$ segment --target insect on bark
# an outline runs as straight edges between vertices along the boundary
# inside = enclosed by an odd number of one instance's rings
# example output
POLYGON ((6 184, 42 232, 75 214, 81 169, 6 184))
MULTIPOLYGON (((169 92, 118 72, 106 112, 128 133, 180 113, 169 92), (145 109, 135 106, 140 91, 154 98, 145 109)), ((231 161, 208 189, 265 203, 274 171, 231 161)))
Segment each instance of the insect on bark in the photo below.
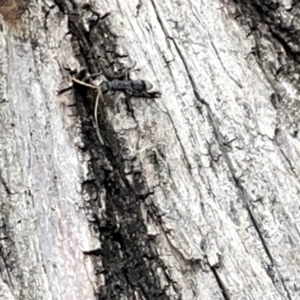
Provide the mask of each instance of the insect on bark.
POLYGON ((154 87, 153 86, 149 81, 143 80, 122 80, 114 79, 116 80, 108 81, 103 81, 100 86, 103 93, 108 93, 106 92, 110 91, 114 93, 117 91, 123 92, 127 95, 130 96, 152 98, 157 98, 161 96, 160 92, 150 90, 154 87))
MULTIPOLYGON (((70 76, 72 81, 80 85, 93 89, 97 91, 97 93, 94 105, 94 110, 93 114, 94 124, 98 138, 101 144, 101 145, 105 145, 103 139, 100 133, 98 115, 98 109, 100 101, 104 102, 103 94, 110 92, 114 93, 118 91, 119 92, 123 92, 127 98, 130 97, 160 98, 161 93, 157 91, 151 91, 153 85, 149 81, 137 79, 138 80, 123 80, 115 79, 110 81, 105 79, 99 86, 92 83, 88 83, 84 81, 78 79, 73 76, 70 76)), ((58 94, 64 93, 67 89, 62 90, 58 94)), ((88 79, 86 76, 84 80, 88 79)), ((94 77, 94 75, 89 77, 94 77)))

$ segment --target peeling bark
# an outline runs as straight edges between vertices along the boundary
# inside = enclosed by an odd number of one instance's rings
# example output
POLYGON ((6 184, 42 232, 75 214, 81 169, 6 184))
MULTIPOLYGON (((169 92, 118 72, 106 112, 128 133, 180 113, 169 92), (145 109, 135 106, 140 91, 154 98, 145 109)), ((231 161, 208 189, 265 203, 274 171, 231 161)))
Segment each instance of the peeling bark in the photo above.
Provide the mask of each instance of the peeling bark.
POLYGON ((8 0, 0 2, 0 47, 1 51, 0 74, 0 298, 7 299, 292 299, 299 299, 299 176, 300 168, 297 164, 299 157, 299 27, 300 5, 293 1, 247 1, 239 0, 207 1, 85 1, 62 0, 32 1, 8 0), (89 83, 117 80, 145 80, 162 94, 160 98, 130 97, 119 91, 103 93, 97 112, 100 133, 105 145, 100 144, 95 127, 94 112, 96 90, 71 81, 68 69, 75 73, 102 74, 89 83), (136 63, 137 70, 129 70, 136 63))

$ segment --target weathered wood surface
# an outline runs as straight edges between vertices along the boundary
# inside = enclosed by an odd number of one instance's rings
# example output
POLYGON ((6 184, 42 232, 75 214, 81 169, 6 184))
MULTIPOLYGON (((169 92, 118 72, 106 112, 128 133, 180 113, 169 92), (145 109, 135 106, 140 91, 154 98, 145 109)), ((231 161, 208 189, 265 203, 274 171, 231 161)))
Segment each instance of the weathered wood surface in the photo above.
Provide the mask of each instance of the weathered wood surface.
POLYGON ((1 67, 0 104, 0 214, 1 218, 0 299, 284 299, 300 299, 299 204, 299 139, 298 135, 299 111, 299 60, 298 56, 299 6, 283 0, 261 5, 249 1, 221 2, 209 0, 173 1, 93 1, 90 6, 102 16, 112 13, 94 26, 96 15, 81 1, 62 0, 34 1, 0 1, 1 24, 0 39, 1 67), (100 130, 105 142, 104 148, 98 141, 92 121, 92 104, 94 93, 76 85, 74 90, 57 96, 57 91, 71 85, 65 66, 75 69, 85 68, 91 73, 101 71, 101 59, 123 61, 128 67, 135 61, 140 71, 131 73, 131 77, 149 80, 163 93, 160 99, 131 98, 132 112, 120 94, 106 97, 99 110, 100 130), (128 52, 129 57, 117 58, 115 52, 128 52))

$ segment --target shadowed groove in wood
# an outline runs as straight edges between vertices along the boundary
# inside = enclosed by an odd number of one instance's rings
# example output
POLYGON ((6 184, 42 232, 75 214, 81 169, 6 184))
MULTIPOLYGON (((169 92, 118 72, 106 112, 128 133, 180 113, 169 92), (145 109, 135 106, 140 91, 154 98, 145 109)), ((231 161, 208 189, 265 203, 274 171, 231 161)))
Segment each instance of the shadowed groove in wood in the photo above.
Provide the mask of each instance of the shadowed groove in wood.
MULTIPOLYGON (((167 290, 174 289, 174 283, 170 281, 166 286, 162 285, 161 280, 157 274, 161 271, 168 279, 165 265, 154 249, 154 241, 149 239, 140 208, 140 202, 151 194, 140 171, 135 171, 133 182, 129 182, 124 171, 126 162, 120 154, 122 151, 120 143, 116 140, 114 130, 105 119, 105 115, 101 111, 100 126, 104 127, 105 146, 101 149, 95 134, 95 130, 91 124, 92 106, 95 99, 89 89, 80 86, 75 88, 77 97, 77 104, 78 112, 82 121, 82 128, 84 143, 92 158, 91 171, 96 179, 92 183, 88 180, 82 182, 82 189, 87 194, 92 195, 94 190, 100 190, 104 187, 106 192, 105 203, 106 211, 100 214, 99 200, 86 202, 86 209, 93 212, 92 228, 99 236, 101 243, 101 249, 95 249, 89 253, 93 257, 95 272, 98 276, 98 289, 96 293, 100 299, 112 299, 116 297, 126 296, 130 300, 135 294, 144 299, 155 299, 168 300, 167 290), (107 169, 103 164, 105 160, 111 166, 107 169), (101 276, 105 278, 105 286, 101 281, 101 276)), ((98 60, 99 56, 106 59, 108 66, 112 65, 106 50, 116 42, 116 37, 110 30, 109 26, 103 22, 94 26, 91 32, 87 33, 82 25, 82 21, 78 16, 78 11, 68 11, 67 6, 59 6, 61 12, 65 11, 69 21, 69 28, 72 35, 73 50, 82 67, 87 69, 92 73, 98 73, 103 62, 98 60), (96 50, 101 51, 100 55, 95 55, 96 50), (101 45, 95 49, 97 44, 101 45)), ((114 101, 110 96, 106 96, 107 103, 114 101)), ((99 103, 99 110, 103 110, 103 103, 99 103)))

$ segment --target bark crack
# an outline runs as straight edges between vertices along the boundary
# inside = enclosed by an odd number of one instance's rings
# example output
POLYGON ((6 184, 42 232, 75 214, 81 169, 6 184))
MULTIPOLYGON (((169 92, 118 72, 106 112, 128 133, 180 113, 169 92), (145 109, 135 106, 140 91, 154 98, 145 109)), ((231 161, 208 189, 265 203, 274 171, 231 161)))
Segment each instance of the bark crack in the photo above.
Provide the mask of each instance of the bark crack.
MULTIPOLYGON (((117 139, 113 129, 109 123, 105 121, 103 106, 99 113, 101 122, 100 126, 105 126, 106 139, 109 143, 100 149, 91 123, 91 105, 88 98, 93 98, 90 92, 81 87, 76 87, 75 92, 78 114, 82 121, 83 142, 85 145, 84 150, 91 154, 89 178, 93 178, 93 184, 97 190, 101 188, 105 191, 105 197, 100 200, 100 191, 95 197, 94 188, 84 183, 86 179, 82 182, 85 193, 90 195, 90 200, 86 201, 86 210, 92 212, 96 218, 91 224, 94 231, 98 234, 101 248, 85 251, 85 255, 92 255, 93 259, 96 277, 99 284, 96 293, 102 299, 109 299, 123 297, 130 299, 135 295, 144 299, 157 299, 166 300, 170 299, 169 294, 174 292, 167 276, 167 285, 158 274, 163 266, 163 262, 155 252, 154 240, 149 239, 140 207, 140 200, 144 199, 153 193, 147 186, 140 171, 135 172, 133 183, 128 180, 125 173, 125 160, 121 155, 122 145, 117 139), (105 277, 105 285, 101 284, 101 276, 105 277), (99 205, 104 202, 105 209, 99 205)), ((60 4, 60 10, 65 12, 68 18, 69 28, 72 39, 73 50, 81 66, 91 74, 102 72, 106 73, 102 65, 104 61, 112 71, 112 78, 115 74, 114 51, 111 50, 117 42, 116 37, 111 31, 108 22, 99 22, 90 27, 90 31, 86 31, 83 27, 79 8, 70 9, 71 5, 66 4, 57 0, 60 4)), ((112 105, 113 98, 105 94, 107 105, 112 105)), ((121 73, 121 78, 125 77, 121 73)))
POLYGON ((225 67, 220 57, 219 52, 218 52, 216 47, 212 41, 211 43, 212 47, 214 50, 222 67, 229 78, 241 89, 243 89, 243 87, 236 79, 231 76, 231 75, 225 67))
POLYGON ((2 171, 0 169, 0 181, 5 190, 6 194, 9 196, 13 195, 14 194, 11 190, 9 186, 5 180, 2 175, 2 171))
POLYGON ((222 293, 225 300, 230 300, 231 298, 227 289, 223 281, 219 275, 217 271, 217 268, 213 266, 211 266, 211 270, 222 293))

